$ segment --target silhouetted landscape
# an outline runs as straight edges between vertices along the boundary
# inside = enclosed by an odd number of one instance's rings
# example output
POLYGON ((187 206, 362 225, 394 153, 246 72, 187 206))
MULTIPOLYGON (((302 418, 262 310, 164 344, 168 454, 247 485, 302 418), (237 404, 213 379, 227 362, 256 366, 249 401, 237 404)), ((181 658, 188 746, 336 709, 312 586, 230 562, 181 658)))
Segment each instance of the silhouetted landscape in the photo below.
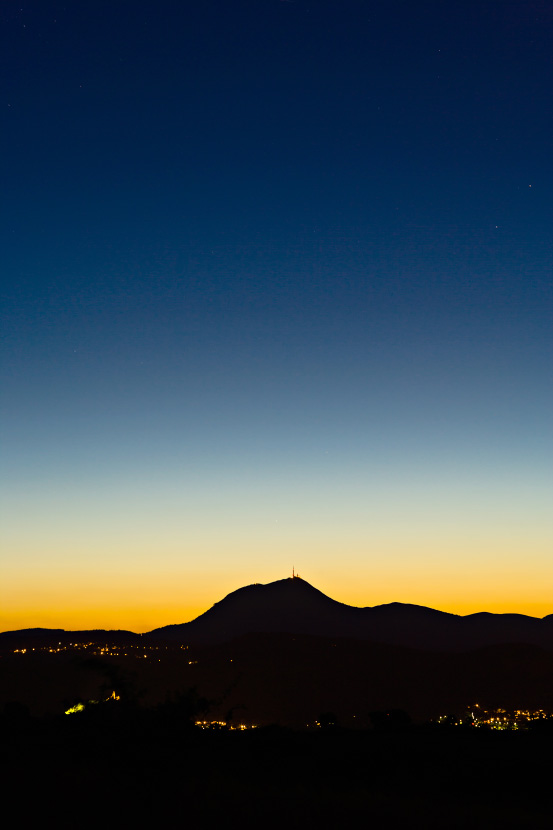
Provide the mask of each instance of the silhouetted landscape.
POLYGON ((313 0, 1 0, 2 146, 1 347, 0 777, 6 827, 80 830, 206 828, 493 830, 553 827, 553 502, 552 81, 553 4, 545 2, 313 0), (295 575, 268 583, 295 563, 318 587, 295 575))
POLYGON ((122 687, 144 708, 159 705, 170 695, 193 687, 209 701, 212 718, 221 719, 230 711, 237 712, 244 723, 302 728, 312 725, 321 711, 332 710, 345 727, 367 728, 370 710, 403 709, 417 724, 478 702, 490 707, 553 711, 553 614, 541 620, 520 615, 475 614, 463 617, 417 606, 396 603, 368 608, 355 608, 334 601, 297 576, 264 585, 252 585, 234 591, 192 622, 168 626, 141 635, 126 631, 79 631, 35 629, 0 634, 0 647, 7 676, 2 687, 2 704, 17 699, 37 715, 57 715, 75 701, 101 698, 104 689, 120 693, 122 687))
POLYGON ((501 614, 479 613, 464 617, 410 604, 394 603, 367 608, 352 607, 331 599, 298 576, 264 585, 257 584, 244 587, 232 593, 190 623, 166 626, 148 633, 144 638, 190 644, 211 644, 225 642, 243 634, 288 632, 333 637, 348 637, 393 645, 438 650, 455 651, 505 643, 525 643, 553 649, 553 614, 541 619, 518 614, 501 614))
MULTIPOLYGON (((298 577, 236 590, 192 622, 165 627, 142 635, 126 631, 79 631, 35 629, 0 634, 2 730, 8 778, 16 790, 31 780, 46 801, 61 786, 65 801, 78 815, 92 792, 140 824, 160 815, 218 822, 231 814, 250 824, 299 826, 309 817, 337 821, 359 818, 366 810, 380 826, 489 827, 547 826, 553 703, 552 616, 541 620, 515 615, 478 614, 461 617, 411 605, 394 604, 360 609, 337 603, 298 577), (531 806, 523 793, 533 792, 531 806)), ((103 815, 97 801, 77 818, 79 826, 103 815)), ((74 817, 64 816, 59 826, 76 826, 74 817)))

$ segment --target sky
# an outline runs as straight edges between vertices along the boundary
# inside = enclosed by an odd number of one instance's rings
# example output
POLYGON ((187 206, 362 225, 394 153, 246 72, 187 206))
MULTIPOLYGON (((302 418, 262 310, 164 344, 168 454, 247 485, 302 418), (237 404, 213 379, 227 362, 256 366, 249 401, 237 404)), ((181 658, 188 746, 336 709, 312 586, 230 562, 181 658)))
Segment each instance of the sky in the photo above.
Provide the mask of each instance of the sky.
POLYGON ((293 570, 334 599, 360 606, 404 601, 462 614, 483 611, 553 614, 553 111, 551 107, 553 8, 547 0, 440 0, 424 2, 360 0, 3 0, 0 7, 1 275, 1 493, 0 630, 31 627, 149 629, 194 618, 236 587, 288 577, 293 570))

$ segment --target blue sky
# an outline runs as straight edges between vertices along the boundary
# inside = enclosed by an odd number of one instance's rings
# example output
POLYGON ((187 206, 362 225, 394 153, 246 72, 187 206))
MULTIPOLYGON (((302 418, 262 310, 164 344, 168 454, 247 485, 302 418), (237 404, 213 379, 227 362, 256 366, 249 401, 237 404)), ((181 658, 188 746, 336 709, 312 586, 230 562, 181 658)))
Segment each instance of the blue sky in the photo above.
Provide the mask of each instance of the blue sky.
POLYGON ((518 610, 548 614, 553 583, 552 464, 553 387, 550 42, 553 18, 547 4, 334 2, 153 2, 8 3, 2 6, 2 131, 4 146, 2 369, 4 628, 43 624, 148 627, 189 618, 243 583, 286 576, 292 565, 330 595, 365 606, 398 599, 453 610, 518 610))

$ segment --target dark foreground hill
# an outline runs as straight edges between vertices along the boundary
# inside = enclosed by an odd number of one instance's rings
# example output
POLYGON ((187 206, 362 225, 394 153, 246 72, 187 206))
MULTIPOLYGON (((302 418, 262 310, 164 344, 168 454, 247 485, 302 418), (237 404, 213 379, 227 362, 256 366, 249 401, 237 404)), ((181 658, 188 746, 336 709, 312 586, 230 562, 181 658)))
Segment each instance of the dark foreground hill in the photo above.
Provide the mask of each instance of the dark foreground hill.
POLYGON ((456 731, 422 727, 399 732, 358 731, 335 729, 298 732, 273 727, 239 732, 193 730, 174 717, 131 711, 116 719, 78 716, 18 725, 0 722, 3 751, 0 760, 0 776, 8 804, 16 805, 18 823, 25 827, 88 828, 225 827, 302 830, 307 827, 373 828, 377 830, 466 830, 551 830, 550 736, 533 733, 492 733, 456 731))
POLYGON ((333 600, 300 578, 296 577, 265 584, 255 584, 236 590, 191 622, 163 627, 144 635, 145 639, 190 644, 214 644, 228 641, 247 633, 272 633, 283 632, 334 637, 356 638, 376 642, 424 649, 457 651, 504 643, 523 643, 553 649, 553 615, 540 619, 518 614, 501 614, 479 613, 463 617, 415 605, 398 603, 362 608, 353 607, 333 600))
POLYGON ((8 802, 16 803, 18 819, 23 826, 54 825, 59 828, 176 826, 261 828, 348 827, 495 830, 551 827, 551 733, 538 730, 505 732, 424 724, 427 717, 462 710, 468 704, 553 710, 553 652, 526 645, 501 645, 460 653, 415 650, 366 641, 291 634, 247 634, 230 642, 208 646, 156 645, 107 649, 101 643, 83 648, 37 649, 25 653, 5 651, 0 658, 0 733, 3 749, 0 774, 8 802), (258 725, 253 731, 202 730, 192 726, 197 718, 258 725), (64 716, 65 708, 80 699, 88 703, 82 711, 64 716), (327 728, 304 728, 318 721, 327 728), (381 720, 388 709, 395 718, 381 720))

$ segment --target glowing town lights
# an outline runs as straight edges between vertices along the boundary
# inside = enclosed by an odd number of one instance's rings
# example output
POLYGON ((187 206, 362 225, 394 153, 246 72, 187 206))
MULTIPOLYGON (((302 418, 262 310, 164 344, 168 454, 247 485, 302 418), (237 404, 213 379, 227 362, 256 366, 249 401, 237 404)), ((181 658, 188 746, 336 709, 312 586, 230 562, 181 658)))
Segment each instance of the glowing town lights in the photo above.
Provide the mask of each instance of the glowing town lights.
POLYGON ((553 713, 549 713, 542 709, 536 710, 514 710, 510 712, 502 708, 487 710, 476 703, 470 708, 466 712, 461 718, 444 715, 437 718, 436 722, 443 725, 465 726, 491 729, 496 730, 513 730, 528 729, 531 722, 553 719, 553 713))
POLYGON ((257 724, 237 724, 235 725, 229 724, 225 721, 207 721, 196 721, 195 725, 202 729, 210 729, 214 730, 221 729, 227 729, 231 731, 243 731, 257 728, 257 724))
MULTIPOLYGON (((76 704, 65 711, 66 715, 72 714, 84 711, 87 706, 94 705, 98 705, 100 701, 94 700, 90 700, 85 704, 81 702, 76 704)), ((116 701, 120 700, 120 696, 114 691, 108 697, 104 699, 104 703, 112 700, 116 701)))
POLYGON ((66 715, 84 711, 85 707, 86 706, 82 703, 78 703, 67 710, 65 712, 66 715))

